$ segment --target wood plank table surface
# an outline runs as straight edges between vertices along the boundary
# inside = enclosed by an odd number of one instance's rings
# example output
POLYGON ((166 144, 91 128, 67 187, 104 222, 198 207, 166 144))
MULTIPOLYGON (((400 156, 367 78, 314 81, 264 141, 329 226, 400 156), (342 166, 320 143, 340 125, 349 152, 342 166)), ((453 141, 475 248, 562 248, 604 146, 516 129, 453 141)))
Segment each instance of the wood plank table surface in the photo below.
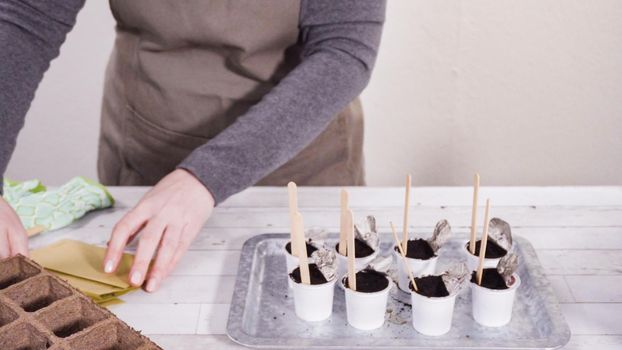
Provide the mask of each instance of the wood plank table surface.
MULTIPOLYGON (((480 207, 488 197, 492 203, 492 215, 505 219, 512 225, 513 233, 526 238, 533 244, 557 296, 572 333, 571 341, 564 349, 622 349, 622 187, 482 187, 480 191, 480 207)), ((236 276, 240 250, 246 239, 261 233, 286 233, 289 229, 286 188, 253 187, 232 197, 218 207, 177 268, 156 293, 149 294, 141 290, 122 297, 126 303, 110 307, 118 317, 150 337, 165 349, 242 349, 225 336, 228 311, 236 276)), ((416 235, 430 235, 434 224, 441 218, 447 218, 456 233, 465 234, 469 232, 472 188, 467 187, 415 187, 412 192, 410 224, 416 235)), ((119 218, 133 206, 149 188, 143 187, 111 187, 110 191, 118 202, 114 208, 92 213, 68 228, 34 237, 30 243, 32 249, 65 238, 76 239, 95 244, 105 245, 112 228, 119 218)), ((403 188, 384 187, 349 188, 351 205, 357 222, 367 214, 375 215, 382 232, 388 232, 388 221, 401 222, 403 207, 403 188)), ((299 206, 308 227, 317 226, 337 233, 339 222, 339 187, 300 187, 299 192, 299 206)))

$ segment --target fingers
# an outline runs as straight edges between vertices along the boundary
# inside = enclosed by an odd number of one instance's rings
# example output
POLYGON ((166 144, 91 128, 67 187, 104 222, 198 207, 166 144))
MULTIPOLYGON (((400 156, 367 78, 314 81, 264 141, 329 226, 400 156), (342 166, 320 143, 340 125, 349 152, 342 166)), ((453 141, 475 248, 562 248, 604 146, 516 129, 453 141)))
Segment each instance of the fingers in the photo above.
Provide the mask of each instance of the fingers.
POLYGON ((202 225, 192 225, 190 224, 185 227, 183 232, 180 238, 175 254, 172 259, 168 273, 170 273, 172 270, 178 263, 181 258, 189 248, 194 238, 200 229, 202 225))
POLYGON ((166 228, 159 245, 157 255, 154 263, 149 274, 149 278, 146 287, 146 291, 153 292, 159 288, 161 281, 165 279, 173 268, 172 261, 178 248, 179 241, 183 230, 177 226, 171 225, 166 228))
POLYGON ((19 254, 26 256, 28 256, 28 236, 19 218, 13 209, 0 197, 0 256, 4 257, 19 254))
POLYGON ((141 286, 144 282, 149 265, 160 242, 160 240, 166 227, 165 223, 162 221, 157 219, 153 219, 146 224, 145 228, 141 231, 142 235, 139 241, 138 247, 130 274, 130 283, 134 286, 141 286))
POLYGON ((8 233, 6 229, 0 228, 0 258, 4 259, 5 258, 9 257, 11 253, 10 248, 8 237, 8 233))
POLYGON ((140 287, 148 277, 146 289, 151 292, 157 289, 162 281, 170 272, 187 249, 201 227, 209 217, 214 207, 214 200, 211 194, 199 180, 190 173, 179 169, 166 176, 142 198, 136 209, 116 226, 109 244, 107 255, 105 261, 105 270, 111 272, 116 269, 122 256, 123 250, 129 240, 134 238, 136 233, 140 231, 138 246, 129 278, 132 285, 140 287), (156 255, 152 271, 148 273, 151 259, 156 255))
POLYGON ((104 262, 104 271, 107 273, 113 273, 117 268, 125 247, 130 237, 135 235, 140 230, 147 219, 146 213, 143 213, 141 209, 136 208, 127 214, 115 225, 108 245, 104 262))
POLYGON ((25 256, 29 256, 28 245, 28 237, 26 231, 21 224, 15 224, 12 229, 8 234, 8 238, 10 250, 10 255, 14 255, 21 254, 25 256))

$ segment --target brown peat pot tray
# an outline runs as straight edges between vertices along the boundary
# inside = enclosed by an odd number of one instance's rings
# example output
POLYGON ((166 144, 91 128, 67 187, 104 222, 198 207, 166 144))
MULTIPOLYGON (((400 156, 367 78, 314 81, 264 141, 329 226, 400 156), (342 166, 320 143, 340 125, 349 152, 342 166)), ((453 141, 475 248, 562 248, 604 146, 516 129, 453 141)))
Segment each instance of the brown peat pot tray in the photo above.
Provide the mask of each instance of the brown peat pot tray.
POLYGON ((59 278, 49 273, 32 261, 20 255, 0 261, 0 350, 37 350, 41 349, 62 350, 153 350, 161 348, 147 338, 128 326, 107 310, 97 305, 86 296, 59 278))

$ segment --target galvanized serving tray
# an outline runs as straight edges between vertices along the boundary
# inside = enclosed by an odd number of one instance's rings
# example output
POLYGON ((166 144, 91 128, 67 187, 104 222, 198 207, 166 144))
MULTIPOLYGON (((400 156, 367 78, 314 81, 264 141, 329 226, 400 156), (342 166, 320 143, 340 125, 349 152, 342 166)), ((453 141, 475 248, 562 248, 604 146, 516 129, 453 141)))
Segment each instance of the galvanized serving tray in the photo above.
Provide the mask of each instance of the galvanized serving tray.
MULTIPOLYGON (((555 296, 530 243, 523 238, 514 237, 514 250, 519 255, 520 265, 518 272, 523 282, 518 291, 511 324, 500 328, 489 328, 478 325, 471 316, 470 292, 468 287, 457 297, 451 332, 439 337, 424 336, 414 330, 411 323, 411 306, 400 301, 410 299, 394 285, 387 309, 387 320, 382 328, 372 331, 359 331, 347 325, 344 293, 337 283, 335 292, 333 314, 330 319, 317 323, 308 323, 297 318, 294 312, 292 291, 288 290, 285 260, 281 247, 290 237, 286 234, 263 234, 249 239, 243 246, 227 327, 227 334, 233 341, 249 347, 266 348, 295 348, 299 349, 320 348, 393 348, 432 349, 553 349, 561 347, 569 341, 570 331, 562 315, 555 296)), ((465 259, 463 248, 467 238, 456 237, 449 241, 441 250, 437 270, 441 271, 451 264, 465 259)), ((390 235, 382 235, 381 254, 388 255, 391 248, 390 235)))

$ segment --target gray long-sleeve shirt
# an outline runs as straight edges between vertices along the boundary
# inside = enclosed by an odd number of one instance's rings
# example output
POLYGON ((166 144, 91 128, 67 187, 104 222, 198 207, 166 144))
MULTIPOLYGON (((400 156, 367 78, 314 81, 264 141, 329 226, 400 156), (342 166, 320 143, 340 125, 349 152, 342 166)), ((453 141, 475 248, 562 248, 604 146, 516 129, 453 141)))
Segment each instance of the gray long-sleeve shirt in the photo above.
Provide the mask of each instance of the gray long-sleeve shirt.
MULTIPOLYGON (((379 45, 385 10, 385 0, 302 0, 299 22, 303 50, 301 63, 258 103, 217 136, 193 152, 178 166, 192 172, 210 191, 218 203, 235 193, 253 184, 292 158, 321 133, 335 115, 359 94, 368 83, 379 45)), ((0 0, 0 176, 4 172, 14 148, 18 132, 23 127, 24 119, 38 85, 53 58, 59 54, 59 50, 85 0, 44 1, 30 0, 0 0)))

